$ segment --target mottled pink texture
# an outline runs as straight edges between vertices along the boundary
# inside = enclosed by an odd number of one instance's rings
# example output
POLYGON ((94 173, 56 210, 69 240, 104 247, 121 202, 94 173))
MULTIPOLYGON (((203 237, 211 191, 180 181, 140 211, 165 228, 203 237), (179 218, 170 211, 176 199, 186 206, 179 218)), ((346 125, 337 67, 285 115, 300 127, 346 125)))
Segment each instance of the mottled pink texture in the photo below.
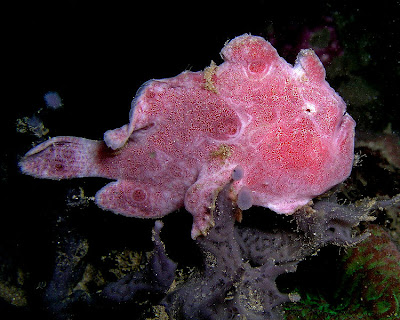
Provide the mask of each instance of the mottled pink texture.
POLYGON ((148 81, 133 101, 129 124, 105 133, 104 142, 72 137, 56 137, 30 150, 20 164, 23 172, 37 177, 56 179, 90 176, 104 177, 116 180, 107 185, 96 194, 96 202, 102 208, 129 216, 157 218, 183 206, 195 217, 191 236, 203 235, 213 223, 211 209, 218 190, 230 180, 234 169, 239 170, 233 183, 232 198, 239 196, 244 207, 255 205, 267 207, 279 213, 290 214, 313 198, 347 178, 352 169, 355 121, 346 113, 346 105, 325 80, 325 70, 313 50, 301 50, 294 67, 285 62, 271 45, 262 38, 245 34, 230 41, 221 52, 225 62, 218 66, 212 64, 202 72, 184 72, 173 78, 148 81))

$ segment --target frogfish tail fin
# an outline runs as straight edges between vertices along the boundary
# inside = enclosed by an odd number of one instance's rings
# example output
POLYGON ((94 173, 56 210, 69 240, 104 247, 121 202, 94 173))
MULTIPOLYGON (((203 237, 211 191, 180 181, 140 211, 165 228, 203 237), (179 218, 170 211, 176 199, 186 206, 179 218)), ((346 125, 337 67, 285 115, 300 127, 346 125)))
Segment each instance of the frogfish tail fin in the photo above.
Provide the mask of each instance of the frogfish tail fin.
POLYGON ((29 151, 26 154, 19 163, 22 172, 29 175, 40 178, 55 179, 65 179, 77 177, 97 176, 95 158, 102 142, 98 141, 75 137, 61 137, 53 138, 40 144, 29 151))

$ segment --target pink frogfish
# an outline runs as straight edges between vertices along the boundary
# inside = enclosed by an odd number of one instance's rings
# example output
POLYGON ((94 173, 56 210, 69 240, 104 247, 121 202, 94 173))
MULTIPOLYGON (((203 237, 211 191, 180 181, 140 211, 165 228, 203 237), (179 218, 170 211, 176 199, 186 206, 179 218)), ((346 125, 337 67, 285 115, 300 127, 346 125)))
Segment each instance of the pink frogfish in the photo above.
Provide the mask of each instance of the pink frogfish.
POLYGON ((218 190, 233 180, 231 197, 243 211, 253 205, 266 207, 278 213, 291 214, 314 198, 347 178, 351 172, 354 154, 354 134, 355 122, 347 112, 344 100, 326 83, 324 67, 312 49, 301 50, 293 67, 280 57, 271 44, 261 37, 244 34, 228 42, 220 52, 224 62, 218 66, 213 62, 204 71, 196 72, 185 71, 173 78, 147 81, 132 102, 129 124, 105 132, 103 141, 67 136, 55 137, 31 149, 20 162, 21 172, 38 178, 61 179, 80 177, 102 177, 114 180, 97 192, 95 199, 98 207, 131 217, 159 218, 184 206, 193 216, 192 238, 205 233, 213 224, 212 210, 218 190))

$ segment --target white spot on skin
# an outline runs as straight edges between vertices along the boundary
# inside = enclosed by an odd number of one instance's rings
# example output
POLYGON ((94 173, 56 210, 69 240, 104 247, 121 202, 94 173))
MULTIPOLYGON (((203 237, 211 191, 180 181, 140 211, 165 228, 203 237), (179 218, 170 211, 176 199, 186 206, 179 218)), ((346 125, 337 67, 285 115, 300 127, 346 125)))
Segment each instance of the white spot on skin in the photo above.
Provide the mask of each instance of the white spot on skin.
POLYGON ((304 111, 309 114, 312 114, 316 112, 316 106, 313 104, 309 102, 305 102, 305 104, 303 108, 304 111))

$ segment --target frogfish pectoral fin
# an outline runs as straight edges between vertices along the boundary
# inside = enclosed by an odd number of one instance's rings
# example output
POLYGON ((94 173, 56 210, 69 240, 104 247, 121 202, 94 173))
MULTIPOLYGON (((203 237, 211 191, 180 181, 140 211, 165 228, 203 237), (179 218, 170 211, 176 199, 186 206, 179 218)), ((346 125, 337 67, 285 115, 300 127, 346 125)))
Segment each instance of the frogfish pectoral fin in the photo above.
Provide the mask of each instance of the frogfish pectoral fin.
POLYGON ((183 206, 183 191, 176 190, 175 192, 170 192, 164 185, 160 184, 159 185, 150 183, 131 180, 120 180, 108 184, 96 193, 96 204, 101 208, 105 210, 110 210, 117 214, 121 214, 126 216, 144 218, 158 218, 178 209, 183 206))

